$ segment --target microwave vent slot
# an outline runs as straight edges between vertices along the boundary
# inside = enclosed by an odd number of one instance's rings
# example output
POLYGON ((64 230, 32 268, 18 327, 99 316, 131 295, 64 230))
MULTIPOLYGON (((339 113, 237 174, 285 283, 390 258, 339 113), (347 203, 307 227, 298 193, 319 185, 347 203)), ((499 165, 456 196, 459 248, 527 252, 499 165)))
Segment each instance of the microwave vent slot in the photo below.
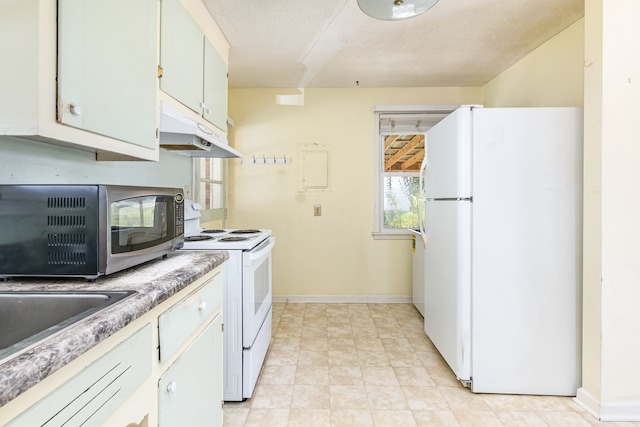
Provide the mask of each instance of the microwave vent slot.
POLYGON ((86 197, 49 197, 47 200, 47 209, 84 210, 86 207, 86 197))
POLYGON ((47 218, 47 225, 50 227, 80 228, 86 228, 86 216, 81 216, 67 215, 61 216, 49 215, 47 218))
POLYGON ((63 246, 82 246, 86 245, 86 235, 80 234, 74 233, 76 234, 48 234, 48 246, 56 246, 54 247, 63 246))
POLYGON ((82 265, 86 264, 86 254, 82 252, 48 252, 48 265, 82 265))

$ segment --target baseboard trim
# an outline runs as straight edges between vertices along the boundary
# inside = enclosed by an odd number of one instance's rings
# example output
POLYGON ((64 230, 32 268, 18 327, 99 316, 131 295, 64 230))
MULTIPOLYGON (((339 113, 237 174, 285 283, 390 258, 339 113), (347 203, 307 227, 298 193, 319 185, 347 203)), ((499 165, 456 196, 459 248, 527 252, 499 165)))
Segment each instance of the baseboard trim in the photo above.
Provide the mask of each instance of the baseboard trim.
POLYGON ((273 295, 272 301, 278 303, 284 303, 288 302, 295 303, 412 303, 412 296, 396 295, 273 295))
POLYGON ((603 422, 635 422, 640 421, 640 401, 620 402, 612 402, 602 403, 595 399, 592 395, 582 388, 579 388, 574 401, 597 419, 603 422))

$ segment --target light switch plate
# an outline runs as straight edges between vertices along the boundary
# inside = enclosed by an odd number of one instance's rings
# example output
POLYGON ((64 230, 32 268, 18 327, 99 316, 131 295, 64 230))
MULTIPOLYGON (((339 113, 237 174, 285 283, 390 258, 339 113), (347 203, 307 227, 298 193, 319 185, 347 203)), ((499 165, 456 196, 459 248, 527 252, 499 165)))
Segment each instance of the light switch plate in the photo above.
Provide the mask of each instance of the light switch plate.
POLYGON ((314 205, 314 216, 321 216, 321 205, 314 205))

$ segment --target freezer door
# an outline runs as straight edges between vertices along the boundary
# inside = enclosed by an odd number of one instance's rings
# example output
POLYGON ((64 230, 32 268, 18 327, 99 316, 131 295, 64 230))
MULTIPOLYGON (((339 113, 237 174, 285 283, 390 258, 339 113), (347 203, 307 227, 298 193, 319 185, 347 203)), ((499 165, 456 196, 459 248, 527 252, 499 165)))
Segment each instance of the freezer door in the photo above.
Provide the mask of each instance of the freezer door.
POLYGON ((470 201, 426 201, 427 218, 431 218, 426 230, 427 244, 425 252, 425 297, 424 327, 426 333, 459 379, 467 382, 470 378, 471 365, 470 342, 470 292, 471 282, 470 250, 471 205, 470 201))
POLYGON ((472 107, 461 107, 438 123, 426 133, 425 146, 425 159, 426 163, 425 178, 425 192, 426 198, 471 198, 471 155, 472 107))

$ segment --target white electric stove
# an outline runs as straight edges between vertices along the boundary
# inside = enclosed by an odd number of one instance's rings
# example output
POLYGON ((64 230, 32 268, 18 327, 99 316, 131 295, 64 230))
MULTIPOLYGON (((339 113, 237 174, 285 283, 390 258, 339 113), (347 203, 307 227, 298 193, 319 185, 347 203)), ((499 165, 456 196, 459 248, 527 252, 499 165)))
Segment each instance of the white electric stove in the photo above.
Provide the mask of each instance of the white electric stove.
POLYGON ((224 276, 223 318, 225 331, 224 336, 224 401, 240 401, 251 397, 267 352, 271 339, 272 313, 272 278, 271 251, 275 244, 275 238, 269 229, 203 229, 200 224, 200 205, 186 199, 185 204, 185 241, 182 250, 226 250, 229 254, 229 259, 223 264, 224 276))

